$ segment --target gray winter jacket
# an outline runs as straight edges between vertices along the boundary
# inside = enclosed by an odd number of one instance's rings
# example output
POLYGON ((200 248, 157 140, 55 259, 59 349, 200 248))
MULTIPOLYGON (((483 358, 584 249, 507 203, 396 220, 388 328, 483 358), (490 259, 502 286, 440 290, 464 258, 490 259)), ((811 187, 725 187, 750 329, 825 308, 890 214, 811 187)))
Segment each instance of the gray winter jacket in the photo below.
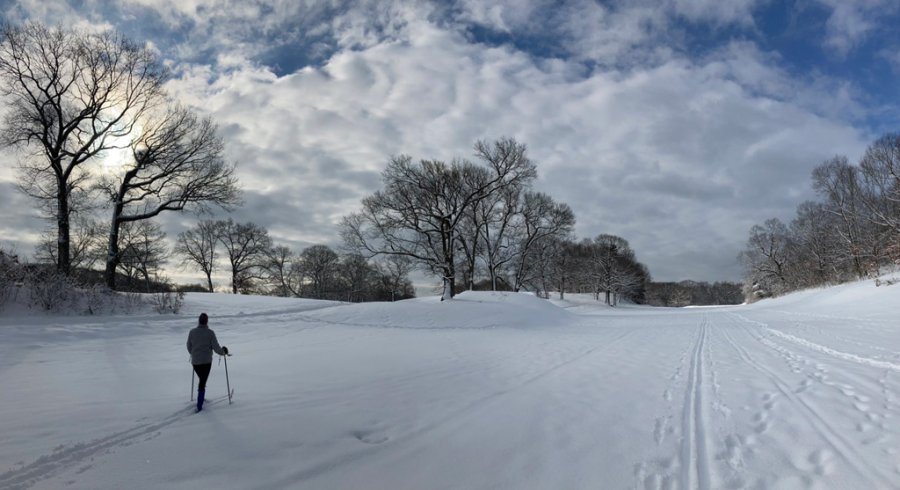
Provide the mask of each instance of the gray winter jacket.
POLYGON ((188 351, 191 355, 191 361, 193 365, 202 364, 207 364, 212 362, 212 353, 214 350, 217 354, 224 355, 225 353, 220 346, 213 330, 209 329, 207 325, 199 325, 190 331, 186 345, 188 351))

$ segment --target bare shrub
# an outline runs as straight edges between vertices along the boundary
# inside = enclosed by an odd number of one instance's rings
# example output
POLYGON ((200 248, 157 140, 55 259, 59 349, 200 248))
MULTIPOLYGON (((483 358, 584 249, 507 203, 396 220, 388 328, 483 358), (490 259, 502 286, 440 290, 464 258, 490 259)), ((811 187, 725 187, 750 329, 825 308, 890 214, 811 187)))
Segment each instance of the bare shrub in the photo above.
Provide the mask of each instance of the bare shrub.
POLYGON ((175 314, 179 313, 182 306, 183 306, 185 293, 182 291, 174 291, 170 280, 166 277, 158 277, 154 278, 157 283, 165 286, 165 290, 154 293, 150 298, 150 302, 153 306, 155 311, 161 314, 170 313, 175 314))
POLYGON ((47 311, 57 312, 66 310, 76 298, 75 285, 69 277, 62 273, 50 268, 43 267, 28 270, 25 275, 24 283, 29 293, 29 307, 37 307, 47 311))
POLYGON ((0 250, 0 309, 10 301, 14 301, 18 288, 21 284, 23 272, 22 267, 18 262, 17 256, 6 251, 0 250))

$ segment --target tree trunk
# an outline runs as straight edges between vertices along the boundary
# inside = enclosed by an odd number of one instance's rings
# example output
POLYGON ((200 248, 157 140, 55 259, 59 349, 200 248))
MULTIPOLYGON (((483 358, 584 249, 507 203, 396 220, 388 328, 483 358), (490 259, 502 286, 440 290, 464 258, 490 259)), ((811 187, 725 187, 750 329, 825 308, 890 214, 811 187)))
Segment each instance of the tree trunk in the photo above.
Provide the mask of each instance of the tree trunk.
POLYGON ((58 182, 57 213, 58 234, 57 243, 57 271, 67 276, 71 274, 70 265, 70 233, 68 193, 68 189, 65 182, 58 182))
POLYGON ((453 299, 454 281, 453 277, 443 276, 443 290, 441 298, 441 301, 453 299))
POLYGON ((108 247, 105 271, 105 281, 108 288, 114 290, 116 286, 115 282, 116 276, 115 272, 118 265, 119 259, 118 241, 119 225, 114 218, 110 231, 108 239, 108 247))
POLYGON ((115 273, 120 261, 118 242, 121 223, 119 218, 122 214, 124 193, 120 187, 119 193, 114 204, 108 240, 108 247, 105 271, 105 278, 107 287, 113 290, 115 289, 116 275, 115 273))
POLYGON ((213 288, 213 284, 211 278, 211 272, 207 272, 206 274, 207 278, 209 291, 210 293, 214 292, 213 288))
POLYGON ((443 286, 443 291, 441 301, 452 299, 455 293, 455 270, 452 256, 448 256, 444 265, 443 286))

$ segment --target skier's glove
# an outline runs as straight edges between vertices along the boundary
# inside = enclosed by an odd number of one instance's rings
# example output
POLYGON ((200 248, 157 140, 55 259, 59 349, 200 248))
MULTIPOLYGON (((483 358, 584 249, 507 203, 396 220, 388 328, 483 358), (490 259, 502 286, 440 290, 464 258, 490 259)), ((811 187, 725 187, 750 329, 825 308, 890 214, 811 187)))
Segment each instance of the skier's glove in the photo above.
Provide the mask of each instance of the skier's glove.
POLYGON ((223 346, 222 349, 225 355, 229 355, 227 354, 229 353, 227 347, 223 346))

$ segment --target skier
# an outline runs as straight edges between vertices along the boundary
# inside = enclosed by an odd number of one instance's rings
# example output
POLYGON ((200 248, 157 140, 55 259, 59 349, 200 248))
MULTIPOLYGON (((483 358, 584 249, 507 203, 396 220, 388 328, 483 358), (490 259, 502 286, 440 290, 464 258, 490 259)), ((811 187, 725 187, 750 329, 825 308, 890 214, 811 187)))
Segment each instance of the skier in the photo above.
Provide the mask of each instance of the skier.
POLYGON ((220 347, 216 337, 215 332, 208 327, 208 315, 202 312, 199 317, 199 324, 189 332, 186 346, 188 351, 191 355, 191 362, 196 373, 199 379, 197 403, 197 412, 201 411, 204 403, 205 387, 211 368, 213 351, 220 355, 228 355, 228 350, 225 346, 220 347))

